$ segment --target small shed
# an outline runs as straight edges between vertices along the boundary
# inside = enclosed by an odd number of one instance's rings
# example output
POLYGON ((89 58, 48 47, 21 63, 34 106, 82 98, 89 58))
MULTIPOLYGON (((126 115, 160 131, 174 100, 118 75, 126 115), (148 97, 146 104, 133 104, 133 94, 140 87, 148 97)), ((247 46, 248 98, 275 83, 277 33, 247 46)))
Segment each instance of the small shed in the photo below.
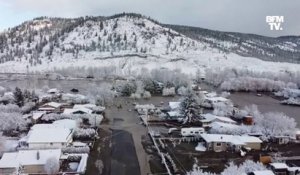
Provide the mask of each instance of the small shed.
POLYGON ((297 130, 296 133, 296 139, 299 140, 300 140, 300 130, 297 130))
POLYGON ((243 124, 246 125, 253 125, 254 122, 253 117, 254 116, 247 116, 243 117, 243 124))
POLYGON ((282 145, 283 144, 287 144, 291 141, 291 137, 289 136, 274 136, 273 141, 277 143, 278 144, 282 145))
POLYGON ((44 111, 33 111, 32 114, 32 122, 35 123, 33 124, 38 123, 38 121, 47 113, 44 111))
POLYGON ((247 174, 248 175, 276 175, 270 170, 257 170, 259 171, 254 171, 247 174))
POLYGON ((75 108, 71 109, 64 109, 63 115, 64 114, 92 114, 93 111, 91 109, 85 108, 78 108, 74 109, 75 108))
POLYGON ((278 175, 288 175, 288 168, 289 168, 287 164, 285 163, 270 163, 270 167, 275 174, 278 175))

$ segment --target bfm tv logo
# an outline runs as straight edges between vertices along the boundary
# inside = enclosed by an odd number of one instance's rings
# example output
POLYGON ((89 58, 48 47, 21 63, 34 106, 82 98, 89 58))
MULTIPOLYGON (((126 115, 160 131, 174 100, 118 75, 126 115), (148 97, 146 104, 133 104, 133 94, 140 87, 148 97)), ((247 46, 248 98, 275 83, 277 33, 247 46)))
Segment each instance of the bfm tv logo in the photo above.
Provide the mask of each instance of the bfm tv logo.
POLYGON ((266 16, 266 21, 269 25, 270 26, 270 30, 283 30, 282 25, 282 24, 284 21, 284 16, 266 16))

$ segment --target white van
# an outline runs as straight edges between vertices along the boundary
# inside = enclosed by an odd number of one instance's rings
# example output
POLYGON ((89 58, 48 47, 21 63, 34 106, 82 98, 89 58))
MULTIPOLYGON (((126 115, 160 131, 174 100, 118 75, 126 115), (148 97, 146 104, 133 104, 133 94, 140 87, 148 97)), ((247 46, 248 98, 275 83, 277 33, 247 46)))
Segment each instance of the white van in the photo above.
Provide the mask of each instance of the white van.
POLYGON ((201 136, 199 135, 205 133, 205 132, 204 128, 200 127, 191 127, 189 128, 182 128, 181 131, 181 135, 185 137, 188 136, 201 136))

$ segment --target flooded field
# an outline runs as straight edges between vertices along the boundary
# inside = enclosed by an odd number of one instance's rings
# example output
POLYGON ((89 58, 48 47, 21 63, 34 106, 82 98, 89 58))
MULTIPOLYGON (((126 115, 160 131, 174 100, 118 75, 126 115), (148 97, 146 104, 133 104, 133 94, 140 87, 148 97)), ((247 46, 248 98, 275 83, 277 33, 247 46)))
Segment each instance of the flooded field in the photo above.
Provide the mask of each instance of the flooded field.
POLYGON ((289 116, 294 118, 298 124, 298 127, 300 127, 300 107, 280 104, 280 101, 276 99, 271 97, 272 96, 263 95, 260 97, 256 95, 256 93, 236 92, 231 94, 229 98, 233 101, 234 104, 240 106, 238 107, 243 108, 245 106, 254 104, 257 105, 259 110, 264 113, 269 112, 281 112, 289 116))

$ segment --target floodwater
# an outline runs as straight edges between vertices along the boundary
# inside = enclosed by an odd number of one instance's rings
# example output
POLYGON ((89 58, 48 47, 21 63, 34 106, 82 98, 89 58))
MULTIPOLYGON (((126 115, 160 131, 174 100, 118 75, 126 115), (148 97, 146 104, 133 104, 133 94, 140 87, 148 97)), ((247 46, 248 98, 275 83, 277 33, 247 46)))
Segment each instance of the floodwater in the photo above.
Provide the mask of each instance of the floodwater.
POLYGON ((84 94, 88 94, 87 93, 90 88, 98 87, 105 83, 109 82, 108 81, 100 80, 78 79, 70 80, 56 80, 36 79, 28 79, 24 80, 0 80, 0 86, 2 86, 8 88, 13 89, 16 87, 20 87, 21 89, 25 89, 32 90, 41 89, 45 87, 52 88, 59 88, 57 89, 62 90, 65 92, 70 92, 70 90, 74 88, 78 89, 80 93, 84 94))
POLYGON ((248 106, 253 104, 257 105, 258 109, 263 113, 272 112, 281 112, 287 115, 288 116, 293 117, 296 121, 298 125, 296 126, 300 127, 300 107, 298 106, 285 105, 281 104, 279 100, 267 95, 263 95, 260 97, 255 94, 257 93, 241 92, 236 92, 231 94, 229 98, 230 98, 236 106, 237 104, 239 108, 243 108, 244 106, 248 106))

